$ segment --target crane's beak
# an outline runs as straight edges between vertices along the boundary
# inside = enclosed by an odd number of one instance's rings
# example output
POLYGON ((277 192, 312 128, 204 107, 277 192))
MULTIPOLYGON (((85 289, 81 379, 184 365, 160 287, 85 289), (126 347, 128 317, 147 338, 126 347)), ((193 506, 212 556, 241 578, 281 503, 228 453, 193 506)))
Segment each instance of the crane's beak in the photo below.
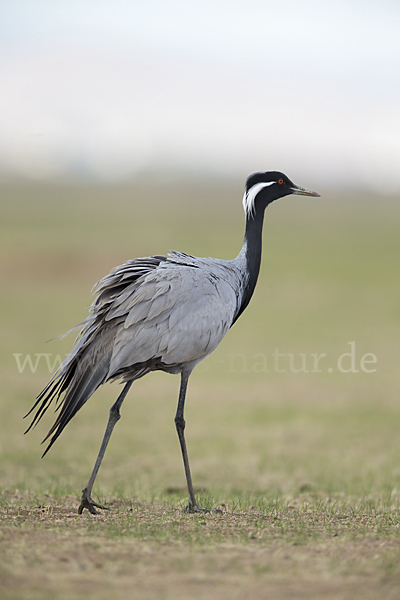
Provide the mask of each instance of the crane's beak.
POLYGON ((303 195, 307 196, 320 197, 320 194, 314 191, 294 185, 294 186, 290 188, 291 193, 297 195, 303 195))

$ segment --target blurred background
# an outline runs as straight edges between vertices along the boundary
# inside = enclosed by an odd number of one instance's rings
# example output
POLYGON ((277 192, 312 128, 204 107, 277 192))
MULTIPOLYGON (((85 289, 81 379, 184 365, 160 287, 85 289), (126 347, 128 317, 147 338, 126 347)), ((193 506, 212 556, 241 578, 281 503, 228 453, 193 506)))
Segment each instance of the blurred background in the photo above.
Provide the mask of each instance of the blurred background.
POLYGON ((171 172, 243 177, 254 170, 280 169, 320 184, 377 190, 387 193, 399 189, 400 125, 399 34, 400 8, 396 0, 319 2, 315 0, 286 0, 282 2, 206 0, 202 2, 164 1, 85 0, 55 3, 50 0, 17 0, 0 4, 0 132, 0 174, 40 179, 64 176, 105 181, 130 178, 149 172, 154 176, 171 172))
MULTIPOLYGON (((0 3, 0 259, 2 286, 0 307, 3 384, 1 399, 0 487, 77 494, 91 471, 111 404, 120 388, 105 386, 74 419, 45 460, 40 461, 39 443, 52 423, 51 416, 26 438, 22 418, 74 339, 52 339, 85 319, 92 285, 116 265, 129 258, 175 250, 232 259, 241 248, 244 221, 241 203, 245 179, 254 170, 282 169, 296 184, 320 191, 322 199, 291 197, 273 205, 267 212, 262 270, 253 302, 215 353, 196 369, 190 383, 187 412, 189 450, 196 484, 213 490, 284 494, 313 490, 319 493, 396 494, 400 490, 399 385, 400 282, 398 277, 400 196, 400 9, 397 1, 245 1, 89 1, 16 0, 0 3), (324 355, 316 369, 313 357, 324 355)), ((96 484, 105 493, 161 494, 171 486, 185 486, 173 419, 178 391, 178 379, 155 373, 136 383, 96 484)))

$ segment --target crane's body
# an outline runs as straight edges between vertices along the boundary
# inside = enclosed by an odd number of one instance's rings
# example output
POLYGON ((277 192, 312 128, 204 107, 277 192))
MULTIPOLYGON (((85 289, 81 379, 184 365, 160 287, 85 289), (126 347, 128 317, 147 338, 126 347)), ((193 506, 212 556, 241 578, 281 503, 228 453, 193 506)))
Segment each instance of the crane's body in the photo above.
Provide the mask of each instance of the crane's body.
POLYGON ((173 251, 165 256, 154 256, 130 260, 116 268, 95 286, 96 298, 91 307, 89 316, 81 325, 82 329, 74 347, 59 369, 39 396, 33 408, 37 410, 29 429, 39 421, 53 400, 64 394, 59 415, 45 439, 51 438, 45 455, 68 423, 99 386, 110 380, 122 379, 126 386, 111 409, 106 433, 91 477, 83 493, 79 513, 85 508, 96 514, 96 508, 105 508, 91 500, 91 490, 115 424, 120 417, 119 409, 133 381, 156 369, 181 376, 181 387, 175 420, 182 451, 189 494, 188 511, 199 510, 194 495, 183 431, 185 426, 183 412, 188 378, 195 365, 215 349, 249 302, 256 284, 260 266, 263 219, 266 206, 276 198, 292 193, 317 196, 318 194, 294 185, 286 176, 278 172, 256 173, 249 177, 243 202, 246 215, 246 231, 242 249, 236 258, 228 261, 211 258, 200 258, 173 251), (260 196, 263 200, 261 207, 256 204, 260 196))

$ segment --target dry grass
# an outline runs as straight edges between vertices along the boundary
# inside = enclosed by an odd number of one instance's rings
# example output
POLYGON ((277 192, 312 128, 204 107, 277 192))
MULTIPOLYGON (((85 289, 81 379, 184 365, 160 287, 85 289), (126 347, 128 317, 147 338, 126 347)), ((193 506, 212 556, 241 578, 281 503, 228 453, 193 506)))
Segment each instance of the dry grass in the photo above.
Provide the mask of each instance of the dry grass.
POLYGON ((222 512, 212 512, 201 515, 185 515, 180 508, 137 501, 112 502, 112 512, 94 517, 87 515, 77 517, 73 499, 44 497, 41 504, 20 493, 3 500, 1 524, 2 597, 59 598, 81 597, 150 598, 204 597, 219 599, 229 597, 242 598, 251 593, 253 597, 314 598, 373 598, 380 592, 388 598, 397 598, 400 590, 399 510, 389 507, 359 506, 357 512, 338 503, 293 500, 289 503, 273 503, 261 510, 253 506, 243 510, 222 506, 222 512))

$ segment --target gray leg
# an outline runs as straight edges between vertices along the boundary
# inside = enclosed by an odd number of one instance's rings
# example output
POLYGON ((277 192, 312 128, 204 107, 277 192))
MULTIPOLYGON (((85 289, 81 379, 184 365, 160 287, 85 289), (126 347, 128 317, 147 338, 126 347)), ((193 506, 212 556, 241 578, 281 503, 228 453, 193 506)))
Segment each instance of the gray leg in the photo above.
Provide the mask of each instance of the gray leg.
POLYGON ((184 465, 189 497, 189 502, 185 509, 186 512, 204 512, 204 510, 199 508, 195 498, 191 475, 184 433, 185 426, 186 424, 184 418, 184 406, 189 374, 183 372, 181 375, 181 383, 177 411, 175 417, 175 423, 180 443, 184 465))
POLYGON ((120 418, 120 408, 132 384, 133 381, 126 383, 121 393, 110 410, 108 423, 100 449, 91 475, 86 487, 82 491, 82 499, 78 510, 78 514, 82 514, 83 510, 87 508, 91 514, 98 514, 97 508, 109 510, 105 507, 93 501, 91 497, 92 489, 98 472, 114 427, 120 418))

